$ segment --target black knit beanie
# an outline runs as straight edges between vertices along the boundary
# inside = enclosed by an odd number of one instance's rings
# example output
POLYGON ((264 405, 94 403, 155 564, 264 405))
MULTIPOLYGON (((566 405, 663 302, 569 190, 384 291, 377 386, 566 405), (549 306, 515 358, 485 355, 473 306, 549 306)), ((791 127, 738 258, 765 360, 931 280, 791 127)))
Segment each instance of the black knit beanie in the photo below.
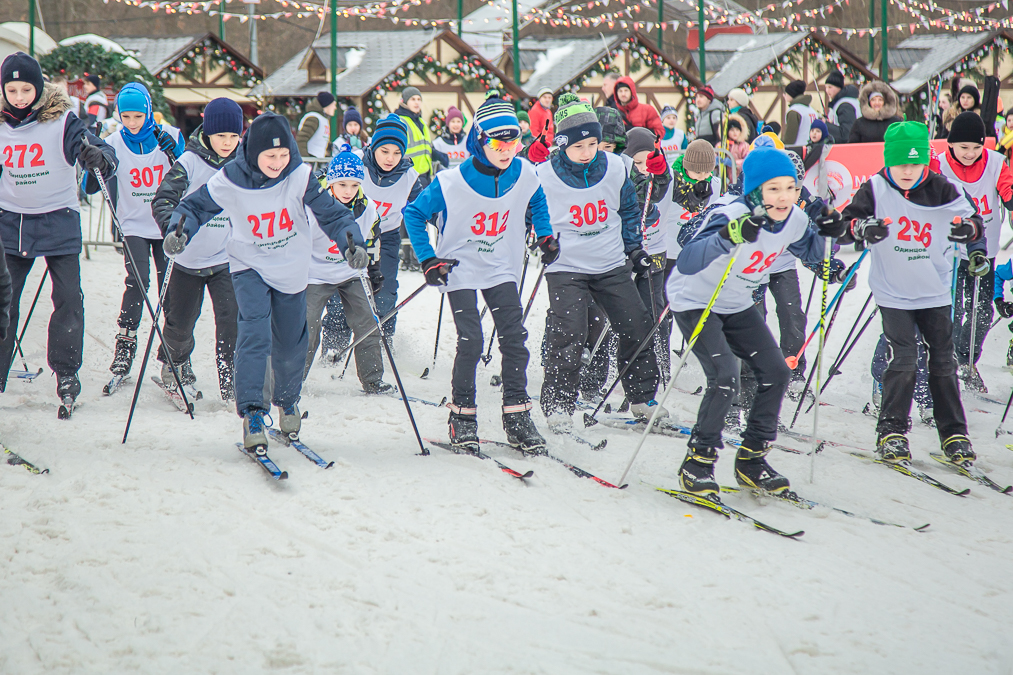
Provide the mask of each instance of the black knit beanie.
POLYGON ((11 82, 22 82, 33 85, 35 89, 35 97, 30 105, 20 109, 16 109, 10 104, 10 112, 21 121, 30 114, 32 108, 42 95, 44 86, 44 81, 42 71, 38 61, 23 52, 16 52, 7 57, 0 66, 0 87, 4 87, 11 82))
POLYGON ((957 116, 953 121, 947 137, 947 143, 971 143, 984 144, 985 140, 985 126, 983 121, 979 115, 970 111, 965 111, 957 116))

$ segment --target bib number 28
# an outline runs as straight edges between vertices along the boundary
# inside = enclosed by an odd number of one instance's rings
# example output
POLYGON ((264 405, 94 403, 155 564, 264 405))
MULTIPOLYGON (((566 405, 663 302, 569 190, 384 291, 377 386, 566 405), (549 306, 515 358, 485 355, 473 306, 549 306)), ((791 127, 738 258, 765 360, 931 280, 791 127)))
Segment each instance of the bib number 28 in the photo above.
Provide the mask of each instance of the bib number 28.
POLYGON ((275 224, 277 215, 277 224, 279 231, 284 230, 291 231, 293 227, 294 223, 289 214, 287 208, 284 208, 279 215, 274 212, 264 213, 259 216, 255 215, 248 215, 248 221, 252 227, 252 235, 262 240, 265 235, 261 231, 262 226, 266 228, 266 237, 271 238, 275 236, 275 224))
POLYGON ((587 203, 582 208, 579 204, 570 206, 570 214, 572 217, 570 224, 576 227, 581 227, 585 225, 593 225, 597 223, 604 223, 608 217, 608 209, 605 200, 600 200, 596 203, 587 203))

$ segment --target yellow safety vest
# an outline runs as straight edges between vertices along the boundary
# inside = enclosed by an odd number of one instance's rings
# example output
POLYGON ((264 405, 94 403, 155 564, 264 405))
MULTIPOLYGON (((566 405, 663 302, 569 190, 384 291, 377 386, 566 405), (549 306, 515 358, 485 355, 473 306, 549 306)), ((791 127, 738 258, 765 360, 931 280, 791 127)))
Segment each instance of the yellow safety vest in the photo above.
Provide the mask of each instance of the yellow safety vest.
POLYGON ((424 124, 420 130, 412 118, 408 116, 400 116, 408 128, 408 141, 406 155, 413 163, 415 170, 421 175, 429 174, 432 170, 432 163, 431 159, 433 146, 428 129, 424 124))

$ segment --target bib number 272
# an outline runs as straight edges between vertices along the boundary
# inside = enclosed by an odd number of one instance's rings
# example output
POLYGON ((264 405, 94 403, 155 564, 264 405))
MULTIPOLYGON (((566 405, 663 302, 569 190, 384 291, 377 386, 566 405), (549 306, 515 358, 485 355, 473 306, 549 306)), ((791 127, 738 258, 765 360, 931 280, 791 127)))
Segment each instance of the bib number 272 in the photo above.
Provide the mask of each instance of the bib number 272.
POLYGON ((284 230, 291 231, 293 227, 294 223, 289 214, 287 208, 284 208, 279 215, 274 212, 264 213, 259 216, 255 215, 248 215, 248 221, 252 227, 252 235, 260 239, 264 239, 264 235, 261 231, 261 226, 266 226, 266 235, 269 239, 275 236, 275 223, 277 214, 277 225, 279 230, 284 230))
POLYGON ((587 203, 582 208, 579 204, 570 206, 570 214, 572 217, 570 224, 576 227, 581 227, 585 225, 593 225, 597 223, 604 223, 608 217, 608 209, 605 200, 600 200, 596 203, 587 203))

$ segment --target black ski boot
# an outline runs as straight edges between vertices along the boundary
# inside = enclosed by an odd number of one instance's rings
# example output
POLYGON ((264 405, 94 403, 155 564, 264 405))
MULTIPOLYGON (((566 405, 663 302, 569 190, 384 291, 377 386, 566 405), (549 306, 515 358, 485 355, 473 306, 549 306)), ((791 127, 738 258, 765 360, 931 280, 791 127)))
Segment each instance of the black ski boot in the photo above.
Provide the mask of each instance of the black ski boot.
POLYGON ((363 383, 362 388, 367 395, 375 395, 391 393, 396 393, 396 388, 392 385, 381 380, 376 380, 378 381, 367 383, 363 383))
POLYGON ((976 455, 967 436, 963 435, 953 435, 943 441, 941 447, 948 460, 954 464, 963 465, 969 465, 976 459, 976 455))
POLYGON ((979 372, 974 364, 963 364, 958 367, 958 377, 969 390, 980 393, 989 393, 979 372))
POLYGON ((737 483, 743 487, 760 490, 774 494, 780 493, 789 489, 790 485, 789 480, 771 467, 765 459, 770 450, 767 446, 759 450, 755 450, 744 445, 740 445, 736 455, 735 471, 737 483))
POLYGON ((57 394, 61 401, 65 403, 69 400, 71 405, 79 395, 81 390, 81 384, 77 374, 62 376, 57 375, 57 394))
POLYGON ((137 330, 129 330, 121 328, 116 337, 114 356, 113 361, 109 369, 114 375, 126 375, 130 372, 135 354, 137 345, 137 330))
POLYGON ((892 433, 881 436, 877 441, 876 454, 881 460, 892 463, 899 463, 911 460, 911 453, 909 448, 908 439, 902 434, 892 433))
POLYGON ((509 444, 526 454, 544 454, 546 442, 537 430, 530 416, 531 402, 508 406, 503 406, 503 426, 509 444))
POLYGON ((682 490, 695 495, 702 496, 719 493, 720 488, 714 476, 714 465, 718 457, 717 448, 700 448, 689 446, 687 454, 680 468, 679 479, 682 490))
POLYGON ((453 446, 471 453, 479 453, 479 444, 477 414, 477 408, 465 408, 451 404, 447 404, 451 411, 448 420, 450 441, 453 446))

